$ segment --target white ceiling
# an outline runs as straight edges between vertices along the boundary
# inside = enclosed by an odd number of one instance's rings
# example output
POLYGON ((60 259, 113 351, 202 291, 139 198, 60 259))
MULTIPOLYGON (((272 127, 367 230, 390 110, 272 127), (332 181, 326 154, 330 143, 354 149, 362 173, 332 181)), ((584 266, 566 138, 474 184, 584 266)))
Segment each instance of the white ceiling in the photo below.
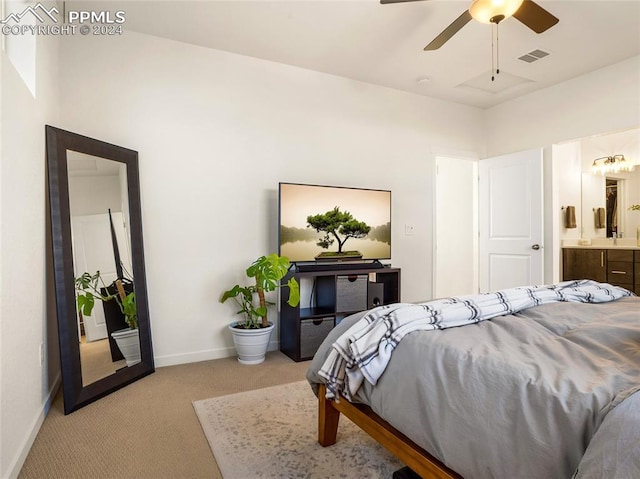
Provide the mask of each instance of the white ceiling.
POLYGON ((506 19, 499 27, 499 61, 501 74, 491 83, 491 26, 471 21, 438 51, 423 52, 423 48, 468 7, 469 1, 438 0, 382 5, 377 0, 189 1, 161 1, 94 2, 92 9, 103 3, 108 10, 122 9, 126 14, 126 29, 291 65, 405 91, 485 108, 609 65, 640 55, 640 0, 613 1, 537 0, 540 5, 560 19, 559 23, 543 34, 536 34, 514 18, 506 19), (551 54, 531 64, 516 59, 536 48, 551 54), (424 76, 429 81, 417 83, 424 76), (470 81, 474 86, 463 86, 470 81))

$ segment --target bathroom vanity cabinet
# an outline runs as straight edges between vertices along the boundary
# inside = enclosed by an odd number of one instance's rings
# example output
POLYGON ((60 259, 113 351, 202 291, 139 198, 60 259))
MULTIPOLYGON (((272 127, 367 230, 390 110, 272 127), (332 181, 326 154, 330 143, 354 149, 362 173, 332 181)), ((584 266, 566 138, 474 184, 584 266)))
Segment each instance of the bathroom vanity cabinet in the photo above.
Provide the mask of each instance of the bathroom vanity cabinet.
POLYGON ((563 249, 563 280, 590 279, 600 282, 604 282, 623 287, 640 295, 640 248, 605 248, 583 247, 568 247, 563 249))

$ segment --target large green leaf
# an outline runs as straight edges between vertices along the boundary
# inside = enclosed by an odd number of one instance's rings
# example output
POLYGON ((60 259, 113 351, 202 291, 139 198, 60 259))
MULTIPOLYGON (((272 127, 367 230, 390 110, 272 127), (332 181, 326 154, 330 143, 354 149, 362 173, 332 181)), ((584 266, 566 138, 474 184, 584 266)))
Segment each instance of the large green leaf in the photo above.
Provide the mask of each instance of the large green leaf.
POLYGON ((272 253, 267 256, 262 256, 255 261, 247 268, 246 272, 247 276, 255 278, 257 287, 268 292, 273 291, 279 286, 279 282, 287 273, 290 265, 289 258, 272 253))
POLYGON ((232 289, 225 291, 222 295, 219 302, 223 303, 230 298, 233 298, 240 294, 244 288, 238 285, 235 285, 232 289))
POLYGON ((300 296, 299 285, 295 278, 290 278, 287 284, 289 288, 289 298, 287 302, 290 306, 295 307, 299 304, 300 296))
POLYGON ((121 308, 124 314, 127 323, 131 329, 136 329, 138 324, 137 317, 137 308, 135 300, 135 293, 131 292, 121 301, 121 308))
POLYGON ((78 308, 84 316, 91 316, 92 311, 95 303, 95 300, 93 294, 89 292, 85 294, 79 294, 77 297, 77 302, 78 308))

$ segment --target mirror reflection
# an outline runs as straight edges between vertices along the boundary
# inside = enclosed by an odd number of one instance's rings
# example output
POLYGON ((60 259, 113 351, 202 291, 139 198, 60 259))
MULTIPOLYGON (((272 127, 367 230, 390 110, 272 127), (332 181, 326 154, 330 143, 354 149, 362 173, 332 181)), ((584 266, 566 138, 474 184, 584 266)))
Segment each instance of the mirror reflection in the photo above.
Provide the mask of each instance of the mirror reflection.
POLYGON ((628 210, 633 204, 640 204, 640 129, 635 129, 583 140, 581 144, 582 172, 581 189, 583 238, 612 238, 614 235, 619 238, 636 238, 638 227, 640 227, 640 212, 628 210), (592 172, 593 160, 598 157, 615 155, 622 152, 626 158, 636 165, 633 171, 610 172, 603 175, 592 172))
POLYGON ((129 202, 127 192, 126 165, 120 163, 67 149, 67 162, 74 273, 76 281, 76 299, 81 295, 80 307, 76 308, 80 346, 82 382, 85 386, 114 373, 121 368, 136 364, 140 361, 139 337, 135 332, 130 334, 137 344, 133 348, 133 356, 126 360, 123 351, 127 353, 132 347, 118 346, 126 340, 119 338, 130 330, 123 309, 123 299, 119 294, 119 286, 125 291, 124 298, 133 291, 133 281, 131 255, 131 236, 129 230, 129 202), (81 302, 88 297, 93 299, 92 307, 88 307, 81 302))
POLYGON ((613 237, 613 235, 623 234, 618 221, 620 213, 619 210, 619 200, 618 196, 619 184, 621 190, 624 180, 619 180, 612 178, 605 178, 605 196, 604 200, 605 204, 605 221, 604 226, 606 237, 613 237))

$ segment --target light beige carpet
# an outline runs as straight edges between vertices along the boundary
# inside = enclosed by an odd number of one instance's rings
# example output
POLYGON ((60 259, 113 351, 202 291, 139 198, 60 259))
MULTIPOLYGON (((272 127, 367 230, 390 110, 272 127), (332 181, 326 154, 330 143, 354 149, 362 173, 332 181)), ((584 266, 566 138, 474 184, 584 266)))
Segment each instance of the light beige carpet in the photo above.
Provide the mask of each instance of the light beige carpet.
POLYGON ((193 408, 194 401, 303 380, 309 362, 294 362, 279 351, 271 351, 262 365, 248 366, 240 364, 235 357, 158 368, 156 372, 117 391, 69 415, 64 416, 61 393, 57 395, 19 475, 19 479, 222 479, 221 475, 193 408))
POLYGON ((403 466, 400 462, 345 417, 340 417, 337 445, 324 448, 317 443, 317 400, 306 380, 293 383, 193 402, 196 412, 224 479, 278 478, 297 478, 321 479, 329 478, 391 478, 394 471, 403 466))
POLYGON ((112 361, 111 352, 108 339, 103 339, 95 341, 87 342, 83 335, 80 346, 82 381, 83 385, 86 386, 96 381, 112 374, 121 368, 125 367, 126 363, 124 359, 117 361, 112 361))

